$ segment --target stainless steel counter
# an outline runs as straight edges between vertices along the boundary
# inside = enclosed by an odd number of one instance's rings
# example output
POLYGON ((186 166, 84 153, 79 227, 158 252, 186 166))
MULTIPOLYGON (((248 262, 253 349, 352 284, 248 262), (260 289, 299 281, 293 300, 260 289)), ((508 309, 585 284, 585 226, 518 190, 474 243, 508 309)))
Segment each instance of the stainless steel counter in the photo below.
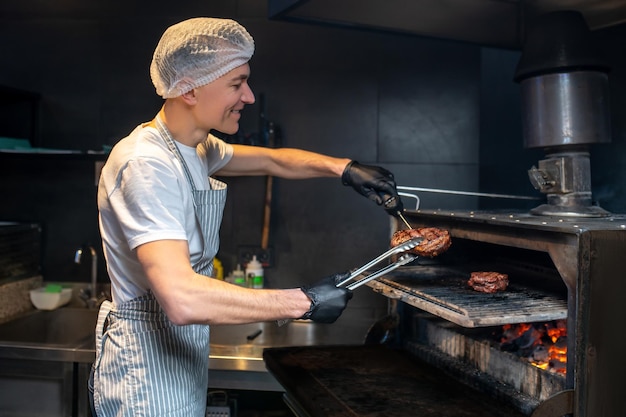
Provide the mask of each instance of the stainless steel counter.
POLYGON ((209 383, 210 387, 272 391, 284 391, 281 386, 267 370, 262 356, 264 348, 296 346, 331 345, 349 345, 362 344, 372 322, 351 320, 341 317, 335 324, 318 324, 308 321, 293 321, 283 326, 279 326, 274 322, 266 322, 242 325, 211 326, 211 343, 209 361, 209 383))
MULTIPOLYGON (((264 348, 273 347, 327 345, 347 345, 362 344, 372 321, 356 321, 342 317, 335 324, 327 325, 297 320, 280 327, 274 322, 266 322, 242 325, 211 326, 211 345, 209 359, 209 383, 212 388, 274 391, 283 391, 281 387, 266 369, 262 356, 264 348)), ((70 362, 82 364, 92 363, 95 357, 93 330, 95 324, 97 311, 80 308, 67 307, 52 311, 35 311, 0 325, 0 358, 9 359, 70 362)))

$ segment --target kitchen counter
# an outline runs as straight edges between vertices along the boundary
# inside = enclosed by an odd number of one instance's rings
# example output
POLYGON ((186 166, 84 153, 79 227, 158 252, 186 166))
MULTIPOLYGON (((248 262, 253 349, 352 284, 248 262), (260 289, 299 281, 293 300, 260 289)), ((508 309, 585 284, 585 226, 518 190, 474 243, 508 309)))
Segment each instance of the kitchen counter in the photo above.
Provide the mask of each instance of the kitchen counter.
MULTIPOLYGON (((267 370, 263 358, 264 348, 278 347, 324 345, 347 345, 362 344, 372 321, 356 320, 341 318, 332 325, 319 324, 308 321, 296 320, 279 327, 274 321, 241 325, 211 326, 211 345, 209 359, 209 384, 211 388, 275 391, 283 391, 282 387, 267 370)), ((91 364, 95 358, 93 330, 97 314, 95 310, 67 307, 52 311, 33 311, 8 322, 0 325, 0 358, 25 360, 70 362, 82 364, 91 364)))

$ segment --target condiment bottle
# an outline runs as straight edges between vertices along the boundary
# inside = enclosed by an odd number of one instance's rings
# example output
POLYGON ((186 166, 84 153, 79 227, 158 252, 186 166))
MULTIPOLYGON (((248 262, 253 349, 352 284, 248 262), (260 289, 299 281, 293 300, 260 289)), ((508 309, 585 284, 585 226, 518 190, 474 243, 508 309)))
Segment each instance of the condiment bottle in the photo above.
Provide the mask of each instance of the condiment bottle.
POLYGON ((246 277, 245 273, 241 268, 239 264, 237 264, 236 269, 232 272, 233 282, 235 284, 241 286, 247 286, 246 281, 246 277))
POLYGON ((261 263, 257 259, 255 254, 252 259, 247 265, 246 268, 246 275, 248 282, 248 286, 252 288, 263 288, 264 280, 264 273, 263 268, 261 263))
POLYGON ((215 278, 219 279, 220 280, 224 280, 224 270, 223 266, 221 262, 218 258, 214 258, 213 262, 214 274, 215 278))

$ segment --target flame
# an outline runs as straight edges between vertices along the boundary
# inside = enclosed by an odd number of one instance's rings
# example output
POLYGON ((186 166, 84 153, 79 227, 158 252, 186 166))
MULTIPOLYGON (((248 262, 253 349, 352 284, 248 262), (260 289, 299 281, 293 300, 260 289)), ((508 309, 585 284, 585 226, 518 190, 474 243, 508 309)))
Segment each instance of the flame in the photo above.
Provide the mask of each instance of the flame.
POLYGON ((514 350, 523 356, 533 365, 542 369, 564 374, 566 373, 567 353, 567 329, 565 319, 541 324, 524 323, 518 324, 509 324, 502 326, 502 333, 500 337, 501 347, 507 346, 507 350, 514 350))

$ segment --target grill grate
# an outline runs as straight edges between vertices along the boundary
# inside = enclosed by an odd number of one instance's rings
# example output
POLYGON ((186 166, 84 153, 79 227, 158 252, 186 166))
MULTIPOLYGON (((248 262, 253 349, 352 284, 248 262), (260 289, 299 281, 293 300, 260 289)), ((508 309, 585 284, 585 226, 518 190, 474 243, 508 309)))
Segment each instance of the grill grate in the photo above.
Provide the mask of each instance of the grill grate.
POLYGON ((464 327, 472 328, 477 327, 497 326, 507 324, 549 321, 567 318, 567 301, 563 296, 518 283, 515 276, 509 276, 510 283, 506 291, 491 294, 481 293, 473 290, 466 284, 470 274, 454 268, 437 266, 401 267, 393 273, 369 283, 370 287, 392 298, 398 298, 406 303, 464 327))

